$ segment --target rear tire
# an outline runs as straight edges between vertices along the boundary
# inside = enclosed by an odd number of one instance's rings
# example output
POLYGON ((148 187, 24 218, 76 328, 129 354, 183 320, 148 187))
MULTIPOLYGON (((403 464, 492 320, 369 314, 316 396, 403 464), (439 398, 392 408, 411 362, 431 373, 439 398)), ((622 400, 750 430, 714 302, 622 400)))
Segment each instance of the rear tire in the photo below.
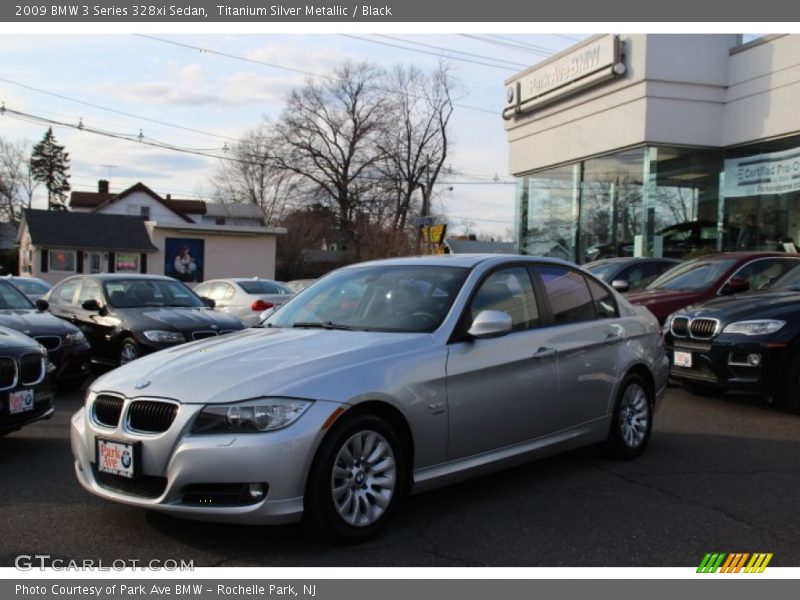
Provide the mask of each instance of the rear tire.
POLYGON ((653 393, 646 381, 639 374, 631 373, 624 379, 619 391, 608 436, 605 445, 606 452, 614 457, 624 459, 633 459, 640 455, 647 446, 653 425, 653 393))
POLYGON ((352 543, 364 541, 376 535, 391 518, 407 489, 408 481, 408 465, 399 437, 383 419, 369 414, 360 414, 336 423, 321 444, 310 471, 304 499, 304 512, 307 524, 319 535, 327 539, 352 543))

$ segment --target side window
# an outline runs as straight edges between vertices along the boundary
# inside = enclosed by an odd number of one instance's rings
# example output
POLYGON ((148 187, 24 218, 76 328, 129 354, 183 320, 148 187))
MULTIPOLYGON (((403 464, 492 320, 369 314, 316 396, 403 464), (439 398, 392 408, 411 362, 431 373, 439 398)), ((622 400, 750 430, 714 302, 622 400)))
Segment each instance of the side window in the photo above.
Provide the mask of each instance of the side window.
POLYGON ((526 267, 513 267, 499 270, 491 274, 482 284, 472 301, 470 309, 473 321, 482 310, 494 310, 507 313, 512 319, 512 331, 518 331, 534 328, 540 326, 540 317, 529 273, 526 267))
POLYGON ((86 301, 92 299, 97 301, 101 306, 103 303, 102 294, 99 285, 94 281, 89 279, 85 279, 79 297, 78 304, 81 305, 86 301))
POLYGON ((205 283, 197 286, 192 289, 198 296, 205 297, 211 297, 209 296, 211 285, 209 284, 205 283))
POLYGON ((563 324, 587 321, 596 319, 594 301, 585 279, 581 274, 566 268, 554 266, 539 266, 537 269, 543 281, 552 308, 555 324, 563 324))
POLYGON ((587 282, 594 302, 595 311, 598 318, 614 318, 619 316, 617 304, 611 292, 604 286, 589 277, 585 277, 587 282))
POLYGON ((745 279, 749 281, 751 291, 764 289, 774 281, 799 263, 796 259, 782 258, 771 258, 756 260, 747 264, 734 273, 733 277, 745 279))
POLYGON ((79 284, 80 280, 76 279, 65 282, 54 294, 59 304, 72 304, 74 296, 79 284))
POLYGON ((216 301, 232 297, 233 294, 231 286, 223 282, 217 282, 212 285, 210 290, 206 296, 216 301), (229 289, 230 287, 231 294, 227 296, 229 289))
POLYGON ((224 284, 224 288, 223 297, 225 299, 231 299, 235 295, 235 291, 234 287, 228 284, 224 284))

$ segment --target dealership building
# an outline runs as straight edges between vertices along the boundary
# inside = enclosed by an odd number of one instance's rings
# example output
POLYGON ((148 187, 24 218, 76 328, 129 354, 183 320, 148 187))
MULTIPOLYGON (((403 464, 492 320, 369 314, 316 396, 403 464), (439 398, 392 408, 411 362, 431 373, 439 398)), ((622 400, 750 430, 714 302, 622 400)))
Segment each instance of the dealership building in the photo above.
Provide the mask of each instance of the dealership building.
POLYGON ((743 43, 739 35, 604 35, 592 37, 507 80, 504 113, 510 152, 510 171, 517 179, 516 220, 518 249, 521 253, 562 257, 582 263, 592 259, 618 255, 685 257, 720 250, 793 250, 793 242, 800 246, 800 35, 773 35, 743 43))

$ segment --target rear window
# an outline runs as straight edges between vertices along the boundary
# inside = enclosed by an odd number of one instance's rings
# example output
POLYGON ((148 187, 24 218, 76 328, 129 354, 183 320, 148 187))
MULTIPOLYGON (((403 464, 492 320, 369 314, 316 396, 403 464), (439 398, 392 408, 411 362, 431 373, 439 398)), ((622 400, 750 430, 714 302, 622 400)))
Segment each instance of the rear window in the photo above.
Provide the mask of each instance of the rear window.
POLYGON ((260 294, 283 295, 293 294, 294 292, 289 289, 274 282, 266 281, 255 280, 251 281, 241 281, 236 283, 248 294, 260 294))

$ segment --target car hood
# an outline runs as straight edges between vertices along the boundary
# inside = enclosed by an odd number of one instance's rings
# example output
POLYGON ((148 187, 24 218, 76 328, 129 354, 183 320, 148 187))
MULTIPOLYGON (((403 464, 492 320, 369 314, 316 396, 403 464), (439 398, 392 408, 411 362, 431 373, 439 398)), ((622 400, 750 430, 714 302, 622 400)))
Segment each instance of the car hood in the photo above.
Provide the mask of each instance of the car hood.
POLYGON ((56 335, 61 336, 78 331, 77 327, 49 313, 45 313, 30 309, 6 309, 0 311, 0 326, 10 328, 30 336, 56 335))
POLYGON ((422 333, 410 334, 312 329, 267 329, 253 328, 236 333, 181 345, 149 355, 105 374, 91 385, 93 391, 113 391, 129 397, 156 397, 173 398, 185 403, 224 403, 266 396, 308 397, 321 400, 343 400, 324 396, 333 386, 325 384, 326 378, 341 376, 341 371, 393 356, 413 352, 433 343, 432 335, 422 333), (313 398, 306 390, 314 389, 313 398))
POLYGON ((145 307, 143 308, 125 308, 114 311, 138 329, 163 329, 184 331, 211 330, 242 329, 242 324, 238 319, 230 315, 204 308, 154 307, 145 307))
POLYGON ((677 309, 697 301, 697 297, 705 293, 705 290, 694 290, 690 291, 672 290, 644 290, 631 293, 625 294, 625 298, 633 304, 641 305, 646 307, 659 317, 666 316, 662 314, 665 310, 667 314, 677 309))
POLYGON ((800 311, 800 292, 787 290, 786 291, 756 292, 716 298, 706 302, 688 307, 677 312, 694 317, 703 317, 716 318, 723 322, 730 322, 747 319, 776 318, 800 311))

